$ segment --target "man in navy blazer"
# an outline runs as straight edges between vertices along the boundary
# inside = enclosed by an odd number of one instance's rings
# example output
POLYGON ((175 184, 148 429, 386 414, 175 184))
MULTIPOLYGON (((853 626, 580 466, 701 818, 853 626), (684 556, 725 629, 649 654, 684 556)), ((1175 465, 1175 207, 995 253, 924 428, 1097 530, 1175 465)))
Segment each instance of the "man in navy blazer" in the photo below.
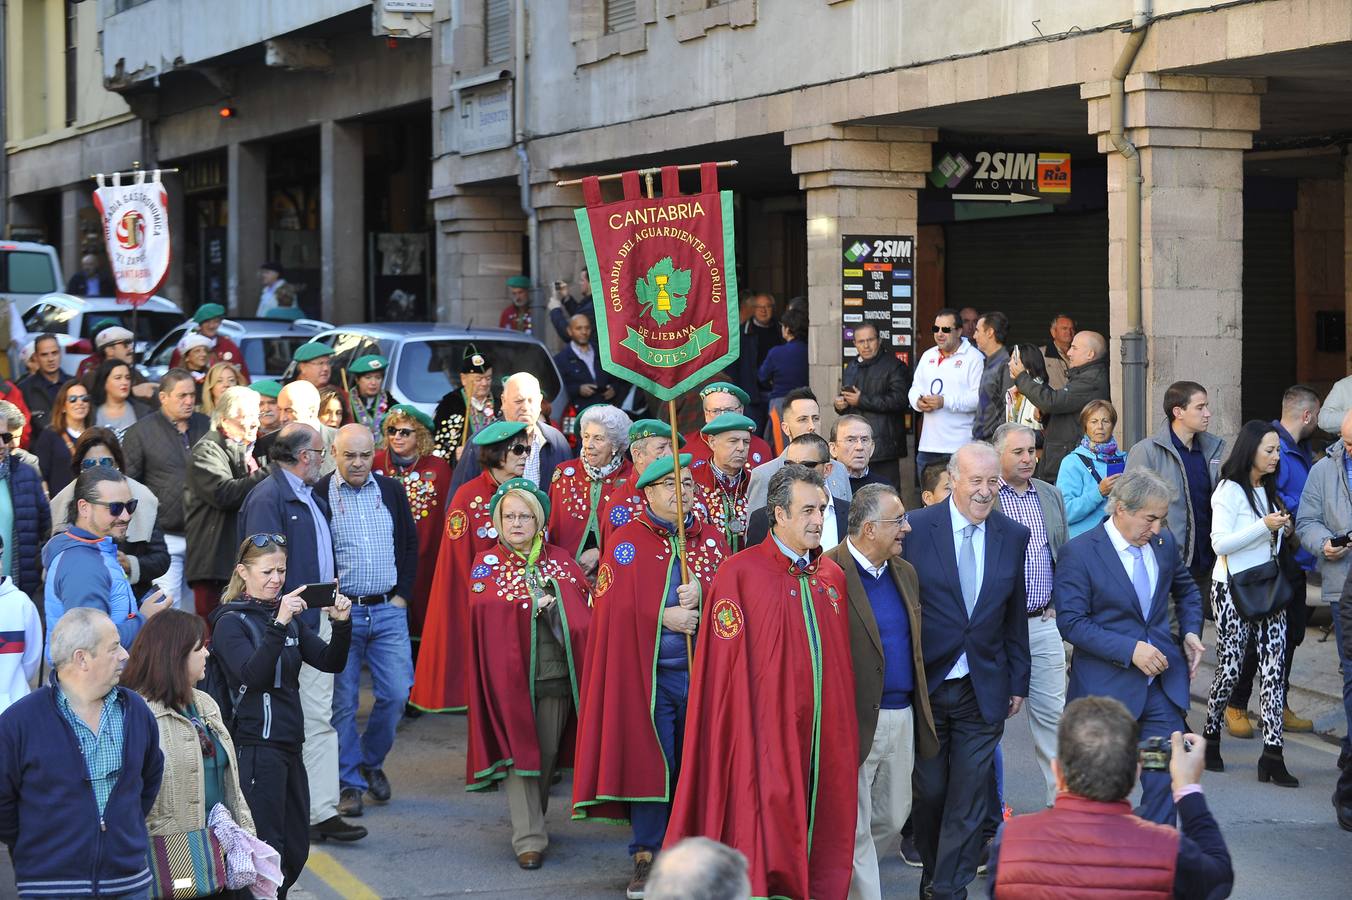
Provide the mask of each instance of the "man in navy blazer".
POLYGON ((976 874, 996 745, 1003 733, 1005 719, 1017 713, 1028 693, 1030 672, 1024 559, 1030 530, 994 509, 1000 476, 999 454, 988 443, 969 443, 958 450, 948 462, 953 491, 947 501, 907 515, 912 531, 903 548, 903 557, 915 567, 920 585, 921 637, 930 702, 940 749, 932 758, 916 761, 913 780, 915 841, 923 860, 922 897, 961 900, 976 874))
MULTIPOLYGON (((1063 638, 1074 646, 1066 702, 1089 695, 1108 696, 1121 701, 1140 723, 1142 740, 1186 730, 1183 717, 1189 706, 1189 685, 1205 651, 1200 638, 1203 622, 1201 595, 1180 554, 1173 535, 1163 525, 1176 490, 1151 470, 1132 470, 1120 476, 1109 495, 1109 520, 1065 544, 1057 564, 1052 602, 1057 610, 1057 623, 1063 638), (1170 630, 1169 598, 1173 598, 1181 638, 1170 630)), ((1136 814, 1150 821, 1173 825, 1176 817, 1168 772, 1142 771, 1142 800, 1136 814)))

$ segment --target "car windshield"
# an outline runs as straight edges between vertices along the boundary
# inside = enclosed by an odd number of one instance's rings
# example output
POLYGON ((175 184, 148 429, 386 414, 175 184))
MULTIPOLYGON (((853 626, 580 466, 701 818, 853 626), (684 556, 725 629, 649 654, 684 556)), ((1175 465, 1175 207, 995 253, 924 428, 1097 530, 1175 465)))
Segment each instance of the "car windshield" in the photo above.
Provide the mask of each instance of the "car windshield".
POLYGON ((153 344, 157 342, 176 326, 183 322, 183 315, 175 313, 141 310, 135 314, 135 328, 132 329, 133 319, 132 309, 124 309, 97 311, 85 310, 81 323, 81 337, 90 338, 93 327, 102 320, 113 320, 120 326, 134 331, 138 341, 144 341, 153 344))
POLYGON ((298 334, 275 336, 260 338, 244 338, 241 348, 246 365, 252 378, 257 379, 265 377, 280 378, 290 363, 297 348, 312 339, 310 335, 298 334))
POLYGON ((551 399, 559 392, 560 385, 553 363, 544 347, 529 341, 499 341, 479 339, 410 340, 403 345, 395 378, 399 387, 415 403, 436 403, 449 391, 459 387, 459 368, 466 349, 471 344, 490 361, 495 375, 499 378, 518 372, 530 372, 540 381, 544 398, 551 399))

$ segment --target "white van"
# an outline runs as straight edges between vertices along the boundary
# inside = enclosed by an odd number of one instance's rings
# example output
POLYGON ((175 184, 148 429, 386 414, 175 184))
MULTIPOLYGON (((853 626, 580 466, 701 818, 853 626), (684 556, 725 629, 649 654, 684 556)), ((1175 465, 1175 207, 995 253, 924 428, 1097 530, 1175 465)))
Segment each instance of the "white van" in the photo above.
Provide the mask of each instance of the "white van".
MULTIPOLYGON (((15 332, 13 325, 18 323, 20 315, 38 298, 64 289, 57 253, 54 247, 40 243, 0 240, 0 300, 7 301, 8 308, 0 307, 0 312, 5 316, 4 325, 0 325, 0 334, 4 333, 7 325, 11 341, 22 341, 25 335, 15 332)), ((6 354, 10 362, 9 371, 16 380, 26 374, 18 365, 18 344, 5 353, 6 347, 0 347, 0 354, 6 354)))

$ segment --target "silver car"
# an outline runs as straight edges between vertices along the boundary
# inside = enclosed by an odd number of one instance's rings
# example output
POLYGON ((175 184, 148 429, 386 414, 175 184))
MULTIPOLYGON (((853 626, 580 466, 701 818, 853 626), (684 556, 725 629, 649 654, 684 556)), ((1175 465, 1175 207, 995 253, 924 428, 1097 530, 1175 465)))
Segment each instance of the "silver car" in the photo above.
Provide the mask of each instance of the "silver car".
MULTIPOLYGON (((331 328, 330 323, 317 320, 304 319, 290 321, 267 318, 224 318, 219 332, 239 345, 251 380, 281 379, 291 362, 295 349, 325 329, 331 328)), ((144 358, 141 369, 149 380, 157 382, 168 368, 176 346, 193 323, 187 320, 166 333, 144 358)))
POLYGON ((440 323, 368 323, 340 326, 320 333, 315 339, 335 349, 332 382, 342 384, 342 373, 353 360, 363 355, 379 354, 389 359, 389 374, 384 385, 398 402, 412 404, 432 416, 444 394, 459 388, 459 370, 466 348, 471 344, 490 361, 495 377, 500 379, 517 372, 531 372, 540 382, 544 398, 551 403, 555 416, 561 412, 566 401, 560 376, 551 355, 545 345, 533 336, 502 329, 467 329, 440 323))
POLYGON ((133 314, 133 307, 118 302, 115 298, 83 298, 63 293, 53 293, 42 297, 25 307, 22 314, 23 325, 33 338, 42 333, 50 333, 56 336, 62 350, 62 370, 73 374, 80 364, 94 349, 91 338, 92 327, 104 319, 114 320, 121 326, 134 331, 136 353, 142 354, 176 326, 184 321, 185 315, 175 303, 162 297, 152 297, 133 314))

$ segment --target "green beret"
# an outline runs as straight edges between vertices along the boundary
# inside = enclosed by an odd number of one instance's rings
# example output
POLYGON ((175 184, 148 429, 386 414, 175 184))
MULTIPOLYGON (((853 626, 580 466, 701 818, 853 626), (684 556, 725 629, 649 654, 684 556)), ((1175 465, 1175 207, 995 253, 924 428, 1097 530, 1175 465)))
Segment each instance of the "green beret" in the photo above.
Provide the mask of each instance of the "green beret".
POLYGON ((250 389, 263 396, 271 398, 275 400, 279 395, 282 385, 277 380, 265 380, 255 381, 249 385, 250 389))
POLYGON ((700 390, 700 397, 703 398, 713 393, 725 392, 730 394, 737 398, 744 408, 749 403, 750 399, 748 394, 742 388, 728 382, 716 382, 708 385, 700 390))
POLYGON ((754 421, 746 416, 735 413, 725 413, 718 416, 702 428, 701 432, 706 435, 720 434, 728 431, 741 430, 755 433, 756 426, 754 421))
MULTIPOLYGON (((636 487, 641 489, 672 474, 674 467, 675 457, 667 456, 654 461, 647 467, 636 483, 636 487)), ((693 458, 691 454, 682 453, 679 458, 680 465, 684 469, 688 469, 693 458)))
POLYGON ((431 433, 434 429, 433 419, 424 412, 416 407, 408 404, 397 404, 389 409, 387 413, 387 417, 399 414, 413 419, 425 428, 431 433))
MULTIPOLYGON (((657 419, 647 418, 634 421, 628 433, 628 439, 631 444, 636 441, 654 437, 661 437, 670 440, 672 435, 670 425, 657 419)), ((684 437, 678 437, 679 445, 684 446, 685 442, 684 437)))
POLYGON ((472 438, 473 443, 480 446, 495 444, 512 438, 522 433, 526 428, 525 422, 512 420, 500 420, 485 427, 472 438))
POLYGON ((522 275, 516 275, 508 278, 506 283, 508 288, 530 289, 532 285, 530 278, 522 275))
POLYGON ((382 356, 373 354, 356 358, 349 366, 348 371, 355 376, 373 373, 383 373, 388 367, 388 360, 382 356))
POLYGON ((293 360, 297 363, 311 361, 327 356, 332 356, 334 352, 332 348, 320 342, 312 341, 299 345, 293 355, 293 360))
MULTIPOLYGON (((535 484, 527 479, 518 477, 510 479, 499 486, 490 499, 490 517, 495 515, 498 504, 506 494, 514 490, 521 490, 534 496, 541 505, 545 519, 549 517, 551 508, 549 498, 535 484)), ((541 531, 545 526, 545 522, 539 523, 541 531)))
POLYGON ((193 315, 193 321, 199 324, 212 319, 225 317, 226 311, 225 307, 220 304, 214 303, 206 303, 199 307, 193 315))

